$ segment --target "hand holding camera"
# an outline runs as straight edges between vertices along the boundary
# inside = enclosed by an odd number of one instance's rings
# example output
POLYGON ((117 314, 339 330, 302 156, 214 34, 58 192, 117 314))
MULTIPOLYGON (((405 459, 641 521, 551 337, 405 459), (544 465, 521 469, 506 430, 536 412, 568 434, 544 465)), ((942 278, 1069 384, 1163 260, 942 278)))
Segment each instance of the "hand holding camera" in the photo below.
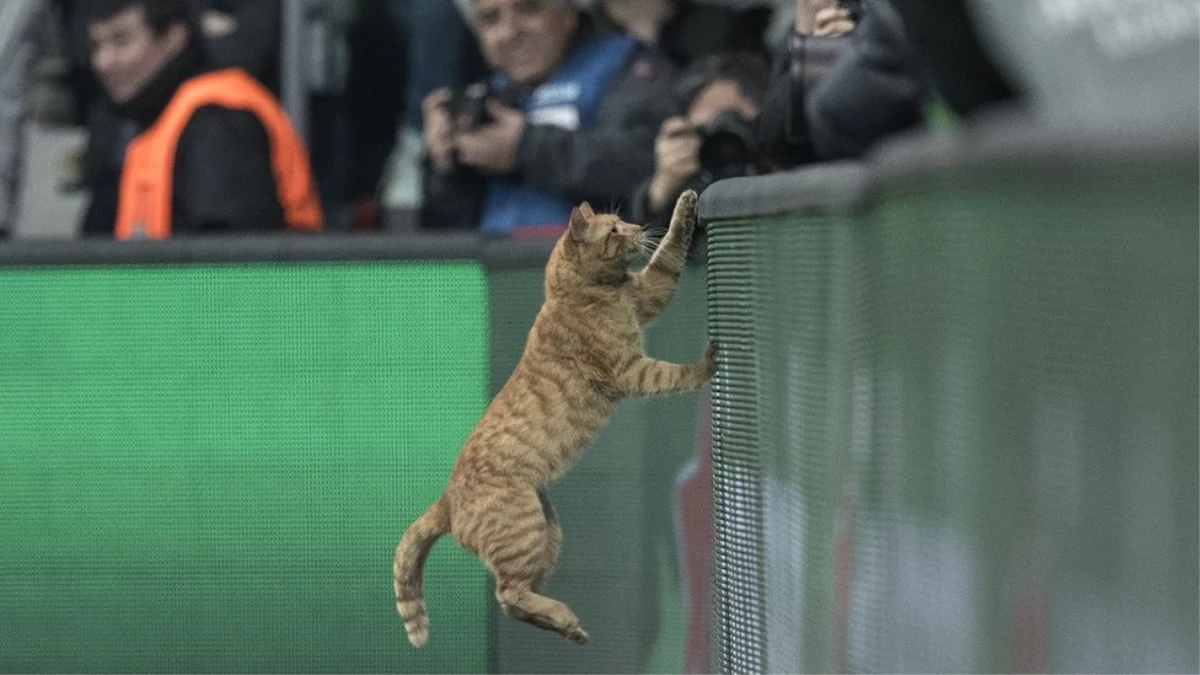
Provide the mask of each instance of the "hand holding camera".
POLYGON ((661 127, 655 144, 655 171, 646 194, 650 213, 660 213, 673 204, 678 194, 698 176, 704 185, 730 177, 754 175, 759 173, 761 160, 754 137, 753 123, 735 110, 727 109, 718 113, 703 126, 697 127, 686 117, 673 117, 665 121, 661 127))
POLYGON ((682 116, 667 119, 660 128, 655 144, 655 171, 650 184, 648 193, 649 209, 652 213, 661 213, 672 204, 689 179, 701 171, 700 158, 701 136, 687 118, 682 116))
POLYGON ((430 94, 423 103, 425 122, 424 138, 428 154, 435 169, 442 173, 449 173, 459 164, 490 174, 502 174, 511 172, 515 166, 517 146, 525 127, 525 115, 519 110, 506 106, 492 96, 487 84, 477 83, 457 91, 442 89, 430 94))

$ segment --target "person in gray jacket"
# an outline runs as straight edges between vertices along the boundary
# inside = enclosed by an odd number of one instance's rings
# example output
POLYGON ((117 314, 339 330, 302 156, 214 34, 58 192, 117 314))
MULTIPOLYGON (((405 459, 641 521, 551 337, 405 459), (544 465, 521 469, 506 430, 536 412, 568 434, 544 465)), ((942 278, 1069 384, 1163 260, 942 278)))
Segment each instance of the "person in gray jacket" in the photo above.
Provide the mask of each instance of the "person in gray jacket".
POLYGON ((627 35, 599 35, 583 13, 569 0, 473 0, 472 11, 482 51, 494 75, 482 86, 455 93, 444 89, 433 92, 423 101, 425 145, 428 157, 422 223, 423 229, 472 228, 493 236, 557 231, 567 223, 571 207, 587 199, 599 210, 622 205, 636 185, 654 172, 654 139, 662 121, 674 113, 675 105, 670 94, 672 67, 665 57, 642 46, 627 35))
POLYGON ((27 98, 31 83, 32 66, 37 47, 39 24, 47 9, 45 0, 4 0, 0 5, 0 239, 8 237, 16 220, 23 167, 23 137, 27 108, 27 98))

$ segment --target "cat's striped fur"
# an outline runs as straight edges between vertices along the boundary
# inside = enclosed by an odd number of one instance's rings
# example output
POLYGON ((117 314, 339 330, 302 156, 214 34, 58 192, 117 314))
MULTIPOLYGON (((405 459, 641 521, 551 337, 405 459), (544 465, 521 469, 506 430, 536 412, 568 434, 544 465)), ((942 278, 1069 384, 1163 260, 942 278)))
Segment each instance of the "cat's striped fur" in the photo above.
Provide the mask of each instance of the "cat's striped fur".
POLYGON ((667 234, 643 271, 632 273, 627 268, 646 243, 642 229, 610 215, 596 215, 586 202, 572 212, 569 229, 559 239, 545 270, 545 301, 530 332, 522 358, 463 446, 442 496, 406 530, 397 547, 394 563, 396 604, 411 643, 419 648, 427 642, 429 622, 422 591, 422 572, 426 557, 435 540, 449 531, 463 548, 481 558, 495 578, 497 599, 506 615, 554 631, 582 645, 588 638, 575 614, 563 603, 540 594, 556 564, 561 542, 561 528, 543 488, 570 468, 610 416, 619 398, 698 389, 713 373, 715 348, 712 343, 699 363, 683 365, 648 359, 643 348, 642 327, 666 307, 677 287, 696 220, 696 194, 688 190, 678 200, 667 234))

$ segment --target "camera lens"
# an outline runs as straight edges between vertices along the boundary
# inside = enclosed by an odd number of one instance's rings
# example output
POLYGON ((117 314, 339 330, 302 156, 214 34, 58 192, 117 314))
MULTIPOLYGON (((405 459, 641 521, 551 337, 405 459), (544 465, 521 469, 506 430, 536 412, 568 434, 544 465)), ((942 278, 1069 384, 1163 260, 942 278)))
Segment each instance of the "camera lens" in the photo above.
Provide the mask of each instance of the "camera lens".
POLYGON ((715 178, 745 175, 753 171, 754 159, 754 138, 752 124, 735 111, 727 110, 714 117, 701 132, 702 139, 699 158, 702 167, 715 178))

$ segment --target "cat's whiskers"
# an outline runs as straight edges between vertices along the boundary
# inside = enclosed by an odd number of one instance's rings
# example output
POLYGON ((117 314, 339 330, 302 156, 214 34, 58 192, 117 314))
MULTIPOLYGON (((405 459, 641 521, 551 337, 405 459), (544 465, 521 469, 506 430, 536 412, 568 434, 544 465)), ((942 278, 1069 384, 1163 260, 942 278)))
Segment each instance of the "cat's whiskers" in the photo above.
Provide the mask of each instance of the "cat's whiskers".
POLYGON ((657 248, 657 242, 653 241, 648 237, 644 237, 640 242, 639 250, 645 261, 649 261, 657 248))
POLYGON ((666 235, 666 229, 661 227, 644 228, 640 247, 643 258, 648 262, 652 257, 654 253, 660 245, 662 237, 666 235))

